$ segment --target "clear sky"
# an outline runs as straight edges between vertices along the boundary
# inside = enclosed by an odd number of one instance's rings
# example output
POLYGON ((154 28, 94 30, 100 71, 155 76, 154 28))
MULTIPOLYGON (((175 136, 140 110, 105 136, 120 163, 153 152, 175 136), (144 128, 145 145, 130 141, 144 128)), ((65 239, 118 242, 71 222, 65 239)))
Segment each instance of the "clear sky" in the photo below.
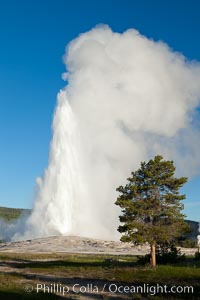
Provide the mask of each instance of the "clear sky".
MULTIPOLYGON (((0 2, 0 142, 0 206, 31 208, 34 195, 35 178, 41 175, 47 165, 49 146, 51 135, 51 123, 56 101, 56 93, 65 85, 60 76, 65 70, 62 60, 66 44, 79 34, 88 30, 100 23, 108 24, 115 31, 122 32, 129 28, 135 28, 148 37, 158 40, 163 40, 172 48, 183 53, 187 58, 200 61, 200 1, 194 0, 102 0, 5 0, 0 2)), ((189 219, 200 220, 200 201, 199 197, 200 183, 200 176, 189 182, 184 189, 187 195, 187 199, 185 203, 185 211, 189 219)))

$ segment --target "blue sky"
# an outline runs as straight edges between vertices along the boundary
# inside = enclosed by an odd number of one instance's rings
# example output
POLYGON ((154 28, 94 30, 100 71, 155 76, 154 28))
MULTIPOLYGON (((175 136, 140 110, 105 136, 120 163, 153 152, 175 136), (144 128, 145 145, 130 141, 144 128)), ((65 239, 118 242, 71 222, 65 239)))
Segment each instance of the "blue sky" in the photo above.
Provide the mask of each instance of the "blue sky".
MULTIPOLYGON (((115 31, 122 32, 129 28, 136 28, 143 34, 156 40, 163 40, 172 48, 183 53, 187 58, 200 61, 200 2, 195 0, 170 0, 166 1, 154 0, 44 0, 9 0, 0 1, 0 136, 1 140, 0 147, 0 205, 12 207, 31 207, 34 194, 35 178, 43 173, 43 169, 47 166, 49 146, 51 135, 51 123, 56 101, 56 93, 65 85, 60 76, 65 70, 62 60, 66 44, 80 33, 88 30, 100 23, 108 24, 115 31)), ((185 211, 190 219, 199 220, 200 203, 199 198, 200 178, 195 178, 187 184, 183 191, 188 195, 185 204, 185 211)))

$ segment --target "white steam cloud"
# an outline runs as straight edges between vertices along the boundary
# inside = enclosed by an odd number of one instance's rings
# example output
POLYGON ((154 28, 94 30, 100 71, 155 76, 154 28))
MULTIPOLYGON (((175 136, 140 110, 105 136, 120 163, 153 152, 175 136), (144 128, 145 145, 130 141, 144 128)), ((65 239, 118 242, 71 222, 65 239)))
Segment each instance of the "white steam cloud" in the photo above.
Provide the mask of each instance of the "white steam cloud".
POLYGON ((199 225, 198 229, 199 235, 197 235, 197 244, 200 249, 200 223, 199 221, 199 225))
POLYGON ((166 159, 174 159, 179 173, 190 176, 199 174, 200 170, 199 150, 200 146, 200 133, 197 121, 197 109, 200 98, 200 63, 187 61, 184 56, 179 53, 173 52, 164 42, 156 42, 141 35, 138 31, 131 29, 121 34, 113 32, 108 26, 99 26, 79 36, 68 45, 64 59, 68 72, 62 76, 67 82, 66 88, 58 93, 58 102, 53 121, 53 137, 51 145, 49 163, 43 179, 39 179, 39 190, 35 202, 33 212, 26 222, 24 231, 14 235, 14 239, 38 237, 60 234, 71 234, 108 239, 115 239, 119 237, 117 232, 119 209, 114 204, 117 194, 115 190, 120 184, 124 184, 131 171, 139 166, 140 161, 145 160, 158 153, 163 154, 166 159))

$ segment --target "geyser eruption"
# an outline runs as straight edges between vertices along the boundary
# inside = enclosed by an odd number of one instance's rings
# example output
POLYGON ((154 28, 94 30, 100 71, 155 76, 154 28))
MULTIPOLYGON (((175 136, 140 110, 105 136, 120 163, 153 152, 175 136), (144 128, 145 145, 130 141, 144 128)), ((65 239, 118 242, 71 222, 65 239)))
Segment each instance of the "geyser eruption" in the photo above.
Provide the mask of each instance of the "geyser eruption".
MULTIPOLYGON (((72 230, 76 220, 72 218, 75 214, 75 208, 79 202, 79 196, 84 197, 83 182, 81 164, 80 146, 79 145, 80 141, 79 132, 74 114, 65 96, 65 93, 61 91, 58 95, 58 102, 53 121, 53 136, 50 148, 49 164, 43 179, 39 177, 36 181, 38 186, 37 197, 33 208, 33 212, 26 222, 26 230, 23 236, 23 238, 57 235, 64 235, 69 234, 72 230)), ((13 237, 19 239, 18 233, 13 237)))
POLYGON ((157 153, 163 154, 166 159, 174 159, 179 172, 189 175, 197 175, 200 169, 199 151, 200 145, 200 137, 197 119, 200 90, 200 67, 198 63, 186 61, 182 54, 173 52, 164 42, 156 42, 143 36, 133 29, 127 31, 121 34, 113 32, 108 26, 101 26, 83 34, 71 42, 67 48, 64 60, 67 70, 63 77, 67 82, 67 86, 58 94, 58 102, 53 121, 53 135, 50 152, 49 165, 42 179, 38 180, 39 190, 36 198, 32 215, 27 220, 24 233, 15 235, 14 239, 38 237, 59 234, 74 234, 107 239, 117 238, 118 216, 119 212, 114 203, 116 199, 116 189, 142 161, 157 153))

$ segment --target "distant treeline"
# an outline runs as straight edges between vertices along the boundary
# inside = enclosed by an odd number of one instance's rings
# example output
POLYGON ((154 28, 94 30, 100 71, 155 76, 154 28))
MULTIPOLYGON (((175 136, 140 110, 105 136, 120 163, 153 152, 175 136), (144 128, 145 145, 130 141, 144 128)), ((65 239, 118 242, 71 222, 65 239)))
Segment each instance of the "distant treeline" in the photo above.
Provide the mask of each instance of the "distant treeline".
POLYGON ((178 244, 183 247, 197 247, 197 235, 199 235, 199 223, 195 221, 187 220, 186 221, 190 227, 190 232, 189 232, 179 239, 178 244))
POLYGON ((0 207, 0 218, 1 218, 6 221, 11 221, 18 218, 23 214, 26 213, 24 214, 28 214, 32 211, 29 209, 22 209, 14 208, 0 207))

